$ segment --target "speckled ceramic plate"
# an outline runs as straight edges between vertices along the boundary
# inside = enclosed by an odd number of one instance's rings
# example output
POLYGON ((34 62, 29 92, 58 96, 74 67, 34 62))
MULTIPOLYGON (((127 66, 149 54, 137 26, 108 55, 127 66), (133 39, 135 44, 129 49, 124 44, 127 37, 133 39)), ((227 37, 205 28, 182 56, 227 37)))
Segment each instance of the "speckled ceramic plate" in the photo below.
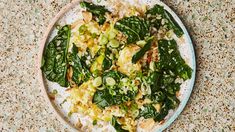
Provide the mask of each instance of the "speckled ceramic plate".
MULTIPOLYGON (((46 80, 40 68, 41 64, 41 61, 45 45, 55 36, 55 25, 58 24, 62 25, 66 24, 70 24, 80 17, 77 12, 79 12, 80 8, 79 4, 80 0, 74 1, 63 8, 55 17, 51 22, 48 28, 45 32, 45 35, 42 40, 40 46, 40 51, 38 61, 39 80, 41 81, 42 86, 45 97, 48 103, 55 112, 58 117, 62 122, 70 127, 75 131, 79 130, 75 128, 74 125, 78 116, 75 115, 69 118, 68 117, 69 108, 69 104, 64 103, 63 107, 59 104, 68 96, 65 91, 65 88, 60 87, 58 84, 50 82, 46 80), (59 97, 54 100, 50 100, 49 95, 55 88, 58 92, 59 97)), ((139 4, 143 3, 152 6, 156 4, 162 5, 169 12, 184 31, 184 39, 183 43, 178 45, 182 56, 186 61, 189 66, 193 69, 192 78, 184 82, 181 86, 179 99, 181 102, 179 106, 176 110, 172 111, 167 115, 165 123, 161 125, 157 125, 154 127, 154 131, 162 131, 172 124, 175 119, 177 118, 184 108, 189 98, 193 88, 195 79, 196 67, 196 63, 194 49, 189 35, 185 27, 177 15, 166 5, 158 0, 151 1, 149 0, 139 0, 139 4)), ((132 5, 137 4, 135 0, 128 0, 132 5)), ((97 0, 94 0, 93 3, 97 4, 97 0)), ((92 130, 96 131, 95 129, 92 130)))

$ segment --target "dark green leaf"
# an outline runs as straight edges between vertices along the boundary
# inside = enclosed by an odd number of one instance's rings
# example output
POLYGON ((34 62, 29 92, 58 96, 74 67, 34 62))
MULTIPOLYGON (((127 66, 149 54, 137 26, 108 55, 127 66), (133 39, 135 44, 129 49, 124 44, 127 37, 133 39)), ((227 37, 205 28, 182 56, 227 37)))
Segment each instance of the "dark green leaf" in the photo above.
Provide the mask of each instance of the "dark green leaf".
POLYGON ((162 75, 162 73, 155 71, 153 72, 152 72, 148 78, 148 82, 150 83, 152 93, 153 92, 155 92, 159 90, 161 85, 160 84, 161 79, 162 75))
POLYGON ((154 119, 156 121, 161 121, 167 116, 169 109, 167 105, 163 104, 161 108, 160 113, 156 113, 156 115, 154 119))
MULTIPOLYGON (((189 79, 191 78, 192 70, 185 62, 183 58, 182 58, 178 49, 178 48, 177 44, 175 40, 167 40, 163 39, 158 41, 158 48, 160 57, 160 61, 159 61, 161 69, 166 69, 170 70, 176 75, 185 80, 189 79)), ((170 80, 171 76, 170 78, 165 77, 165 83, 170 83, 174 80, 170 80)))
POLYGON ((140 49, 132 58, 132 63, 135 63, 133 64, 137 63, 137 61, 141 59, 145 54, 148 50, 150 50, 152 43, 153 38, 149 38, 151 39, 148 39, 147 43, 145 44, 143 48, 140 49))
POLYGON ((151 25, 158 29, 161 27, 159 26, 163 26, 166 25, 169 30, 172 29, 177 36, 180 37, 184 34, 183 30, 181 28, 168 11, 164 9, 164 7, 159 5, 155 5, 153 8, 149 9, 146 13, 147 20, 149 20, 151 25), (163 24, 165 25, 162 25, 162 19, 164 19, 167 21, 163 24))
POLYGON ((163 6, 157 5, 156 4, 153 8, 149 9, 146 13, 147 20, 149 20, 151 25, 156 28, 159 29, 161 25, 162 18, 164 15, 165 10, 164 10, 163 6))
POLYGON ((144 40, 145 38, 150 36, 150 28, 149 23, 142 18, 136 16, 132 16, 130 17, 126 17, 116 22, 115 26, 114 27, 120 31, 128 37, 127 39, 127 43, 133 43, 140 40, 144 40))
POLYGON ((71 30, 69 25, 64 25, 66 26, 61 27, 58 32, 57 34, 49 44, 47 45, 43 55, 44 62, 41 68, 42 70, 45 74, 47 79, 51 81, 56 82, 62 86, 62 87, 66 87, 68 86, 67 77, 66 79, 67 67, 67 60, 68 46, 70 39, 71 34, 71 30))
POLYGON ((178 106, 180 102, 177 98, 176 96, 176 92, 180 90, 180 83, 175 83, 176 78, 179 77, 185 80, 191 78, 191 74, 192 70, 185 62, 181 56, 177 46, 177 43, 173 40, 166 40, 162 39, 164 40, 159 40, 158 45, 159 56, 160 60, 159 61, 156 65, 156 71, 152 71, 148 74, 148 78, 147 81, 151 88, 151 95, 146 95, 145 98, 150 98, 153 102, 154 103, 158 103, 162 104, 162 106, 160 112, 158 113, 151 104, 146 105, 143 107, 145 108, 140 110, 140 113, 138 117, 144 116, 142 117, 147 118, 154 118, 155 121, 160 121, 165 118, 165 117, 170 109, 174 109, 178 106))
POLYGON ((154 108, 152 104, 146 104, 148 105, 144 105, 143 109, 140 110, 139 115, 137 118, 144 117, 145 119, 150 118, 152 118, 156 121, 161 121, 167 116, 169 109, 169 108, 168 106, 164 104, 161 109, 160 112, 157 112, 155 108, 154 108))
POLYGON ((80 5, 81 7, 86 9, 87 11, 91 12, 93 16, 95 16, 96 21, 101 25, 104 24, 104 23, 106 20, 105 16, 104 16, 106 12, 110 12, 103 6, 98 5, 94 5, 93 3, 86 2, 84 1, 80 3, 80 5))
POLYGON ((118 132, 129 132, 126 130, 122 129, 121 123, 120 125, 117 121, 117 117, 113 117, 112 120, 111 125, 112 123, 112 125, 116 130, 118 132))
POLYGON ((102 69, 104 70, 108 70, 112 65, 112 60, 107 57, 105 57, 102 64, 102 69))
POLYGON ((169 109, 175 109, 177 106, 178 108, 178 106, 180 102, 177 98, 176 96, 167 96, 166 100, 165 101, 166 104, 169 109))
POLYGON ((92 124, 95 125, 97 125, 97 120, 94 120, 92 124))
POLYGON ((84 61, 82 61, 78 55, 78 48, 74 45, 73 44, 72 52, 69 56, 69 61, 70 65, 72 68, 73 72, 72 79, 78 86, 84 82, 88 81, 91 76, 91 74, 87 66, 84 61))
POLYGON ((143 109, 140 110, 138 118, 139 117, 144 117, 145 119, 150 118, 154 118, 156 114, 156 109, 151 105, 153 104, 146 104, 148 105, 144 105, 143 109))
POLYGON ((151 95, 151 98, 154 103, 158 103, 163 102, 166 97, 165 93, 161 92, 163 91, 159 91, 154 93, 151 95))
POLYGON ((105 53, 105 57, 102 64, 102 68, 104 71, 109 69, 112 65, 112 61, 108 56, 113 53, 107 48, 106 47, 105 51, 104 55, 105 53))
POLYGON ((172 83, 169 85, 167 85, 165 89, 168 94, 171 95, 175 95, 176 92, 179 91, 180 87, 180 84, 178 83, 172 83))
POLYGON ((113 104, 111 97, 112 99, 112 97, 107 89, 103 89, 105 90, 97 90, 94 95, 93 98, 93 103, 94 103, 100 107, 100 108, 104 108, 113 104))
POLYGON ((118 89, 114 89, 108 88, 106 87, 105 89, 101 90, 97 90, 94 95, 93 98, 93 103, 94 103, 98 106, 103 109, 108 106, 117 105, 122 104, 123 102, 122 97, 125 95, 120 94, 118 91, 118 89), (113 92, 117 93, 114 95, 112 95, 112 91, 113 92))
POLYGON ((169 12, 165 10, 165 19, 169 20, 168 21, 166 24, 168 27, 168 29, 173 29, 174 33, 179 37, 181 37, 184 33, 180 26, 178 24, 169 12))

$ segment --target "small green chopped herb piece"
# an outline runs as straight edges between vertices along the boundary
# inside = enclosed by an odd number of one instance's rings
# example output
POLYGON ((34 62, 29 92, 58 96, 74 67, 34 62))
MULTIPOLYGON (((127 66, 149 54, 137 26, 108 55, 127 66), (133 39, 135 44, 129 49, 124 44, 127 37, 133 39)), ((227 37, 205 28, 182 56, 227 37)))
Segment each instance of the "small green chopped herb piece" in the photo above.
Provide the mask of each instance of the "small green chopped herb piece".
POLYGON ((93 81, 93 86, 98 87, 102 85, 102 78, 100 77, 96 77, 93 81))
POLYGON ((66 101, 67 103, 67 99, 64 99, 62 103, 60 103, 61 108, 62 106, 66 101))
POLYGON ((97 125, 97 120, 94 120, 92 124, 95 125, 97 125))
POLYGON ((111 40, 115 38, 117 34, 116 35, 115 29, 112 29, 112 30, 108 32, 108 39, 111 40))
POLYGON ((69 112, 68 115, 69 119, 71 117, 73 113, 71 112, 69 112))
POLYGON ((110 39, 109 45, 113 48, 118 48, 120 44, 116 39, 112 39, 111 41, 110 39))
POLYGON ((92 35, 92 38, 96 38, 97 36, 97 34, 96 33, 92 33, 91 37, 92 35))
POLYGON ((87 29, 87 26, 84 24, 79 27, 79 32, 80 34, 84 34, 87 29))
POLYGON ((106 84, 110 86, 114 86, 116 83, 116 81, 111 77, 107 77, 106 80, 106 84))
POLYGON ((55 88, 52 92, 53 94, 57 94, 58 92, 55 88))
POLYGON ((99 39, 99 43, 100 45, 104 45, 108 43, 108 38, 103 34, 102 34, 99 39))

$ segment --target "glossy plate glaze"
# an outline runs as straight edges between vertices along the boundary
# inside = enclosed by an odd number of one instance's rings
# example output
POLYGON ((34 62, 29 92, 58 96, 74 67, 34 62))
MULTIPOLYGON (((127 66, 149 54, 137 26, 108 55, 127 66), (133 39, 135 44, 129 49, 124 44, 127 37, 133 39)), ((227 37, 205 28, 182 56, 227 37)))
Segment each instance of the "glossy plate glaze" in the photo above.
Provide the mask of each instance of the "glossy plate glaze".
MULTIPOLYGON (((39 72, 39 79, 41 83, 43 93, 46 99, 48 104, 49 104, 56 114, 59 120, 70 127, 75 131, 79 130, 75 128, 76 118, 82 118, 86 119, 88 117, 85 117, 80 114, 74 115, 69 118, 68 117, 69 108, 70 104, 66 103, 61 106, 61 104, 68 95, 65 90, 65 88, 60 87, 58 84, 50 82, 46 80, 40 68, 41 64, 41 61, 45 45, 54 37, 56 32, 55 25, 60 24, 58 25, 70 24, 72 23, 82 16, 78 13, 81 9, 79 5, 80 0, 76 0, 69 4, 63 8, 61 10, 53 19, 48 27, 40 44, 40 49, 38 59, 38 65, 37 69, 39 72), (49 99, 49 93, 53 91, 55 88, 58 92, 58 97, 54 100, 49 99)), ((146 4, 151 7, 156 4, 162 5, 174 18, 183 30, 184 32, 183 40, 179 39, 177 40, 180 52, 182 56, 186 61, 187 63, 193 70, 191 79, 184 82, 181 86, 179 99, 181 102, 178 108, 173 111, 170 111, 166 118, 166 122, 161 125, 156 124, 153 130, 157 132, 162 131, 171 125, 176 118, 177 118, 184 108, 187 103, 192 91, 194 84, 195 80, 196 68, 196 63, 194 49, 191 39, 185 27, 177 15, 166 5, 162 2, 157 0, 153 1, 147 0, 139 0, 137 3, 136 0, 127 0, 131 5, 140 4, 146 4)), ((108 5, 102 1, 100 4, 108 5)), ((93 3, 97 4, 97 0, 94 0, 93 3)), ((94 128, 93 130, 99 130, 98 128, 94 128)))

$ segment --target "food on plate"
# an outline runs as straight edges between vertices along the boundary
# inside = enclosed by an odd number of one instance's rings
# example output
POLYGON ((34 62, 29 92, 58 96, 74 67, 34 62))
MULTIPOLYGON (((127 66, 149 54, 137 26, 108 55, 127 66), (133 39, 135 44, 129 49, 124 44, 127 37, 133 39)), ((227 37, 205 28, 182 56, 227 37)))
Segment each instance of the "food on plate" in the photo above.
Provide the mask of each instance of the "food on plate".
MULTIPOLYGON (((73 23, 62 26, 58 29, 57 34, 48 44, 45 48, 41 68, 46 78, 50 81, 58 83, 61 87, 66 87, 69 97, 65 100, 71 103, 69 115, 76 113, 80 113, 89 117, 93 122, 94 126, 101 122, 108 122, 113 125, 116 131, 136 131, 138 126, 142 129, 149 130, 156 124, 162 124, 170 110, 174 110, 180 104, 180 100, 178 99, 181 83, 191 78, 192 70, 183 58, 178 48, 179 41, 175 40, 182 38, 184 34, 183 31, 173 18, 170 13, 163 8, 163 6, 156 5, 151 8, 141 8, 133 7, 129 9, 118 9, 124 5, 118 4, 111 10, 103 6, 87 2, 81 2, 80 5, 82 9, 82 19, 77 20, 73 23)), ((78 118, 79 127, 83 126, 78 118)))

